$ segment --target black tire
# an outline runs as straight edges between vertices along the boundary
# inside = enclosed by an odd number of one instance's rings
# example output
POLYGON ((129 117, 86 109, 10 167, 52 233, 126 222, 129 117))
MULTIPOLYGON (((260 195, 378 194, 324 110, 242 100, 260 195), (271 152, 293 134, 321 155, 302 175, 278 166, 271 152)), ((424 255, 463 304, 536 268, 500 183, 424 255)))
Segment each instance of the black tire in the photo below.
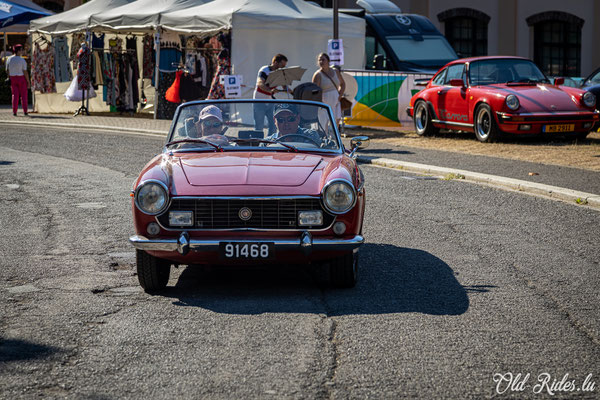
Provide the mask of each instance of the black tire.
POLYGON ((417 135, 422 136, 430 136, 435 135, 439 133, 439 129, 433 126, 430 109, 426 102, 421 100, 416 103, 414 107, 413 115, 413 119, 417 135))
POLYGON ((578 132, 573 134, 573 138, 578 141, 580 141, 585 140, 589 133, 590 132, 578 132))
POLYGON ((498 141, 501 137, 502 133, 498 127, 490 106, 486 104, 481 104, 476 110, 474 116, 474 129, 476 138, 481 142, 485 142, 489 143, 498 141))
POLYGON ((330 266, 330 282, 332 286, 342 288, 351 288, 356 285, 358 272, 358 253, 350 253, 332 260, 330 266))
POLYGON ((143 289, 148 293, 155 293, 164 289, 168 283, 171 266, 170 262, 153 256, 139 249, 136 252, 136 257, 138 280, 143 289))

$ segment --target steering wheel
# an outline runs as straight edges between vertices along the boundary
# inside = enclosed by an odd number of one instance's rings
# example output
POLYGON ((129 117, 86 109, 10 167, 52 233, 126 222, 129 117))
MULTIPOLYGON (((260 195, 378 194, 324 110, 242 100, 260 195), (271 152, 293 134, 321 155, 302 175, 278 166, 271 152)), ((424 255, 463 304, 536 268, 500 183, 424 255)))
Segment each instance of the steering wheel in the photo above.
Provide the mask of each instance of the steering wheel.
POLYGON ((288 134, 276 139, 278 140, 276 141, 281 141, 285 142, 292 141, 296 141, 294 140, 284 140, 286 139, 293 138, 297 138, 302 139, 299 141, 306 143, 311 143, 315 145, 316 147, 320 147, 322 145, 310 137, 302 134, 288 134))

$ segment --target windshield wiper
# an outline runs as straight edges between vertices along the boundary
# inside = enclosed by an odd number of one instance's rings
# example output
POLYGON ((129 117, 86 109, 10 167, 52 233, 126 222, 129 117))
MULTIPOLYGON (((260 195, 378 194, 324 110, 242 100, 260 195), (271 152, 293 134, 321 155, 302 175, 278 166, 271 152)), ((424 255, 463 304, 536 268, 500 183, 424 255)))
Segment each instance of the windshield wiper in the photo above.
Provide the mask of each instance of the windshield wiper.
POLYGON ((169 142, 164 146, 170 146, 175 144, 184 143, 199 143, 208 144, 215 148, 218 151, 223 152, 223 150, 221 146, 217 144, 207 140, 198 138, 189 138, 185 139, 177 140, 169 142))
POLYGON ((298 149, 292 145, 277 141, 268 139, 254 138, 249 138, 245 139, 239 138, 234 138, 229 140, 237 143, 238 142, 263 143, 272 144, 279 144, 294 152, 298 152, 298 149))

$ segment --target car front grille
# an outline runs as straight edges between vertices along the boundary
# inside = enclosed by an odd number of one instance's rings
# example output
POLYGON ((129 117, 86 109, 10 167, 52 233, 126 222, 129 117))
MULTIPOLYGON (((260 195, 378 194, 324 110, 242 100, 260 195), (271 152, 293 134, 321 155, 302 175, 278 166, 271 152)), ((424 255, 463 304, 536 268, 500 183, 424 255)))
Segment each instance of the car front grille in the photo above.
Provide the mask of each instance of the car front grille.
POLYGON ((240 198, 231 199, 191 198, 178 199, 174 197, 168 210, 157 218, 162 226, 171 229, 242 229, 246 228, 287 230, 306 229, 308 227, 298 227, 298 211, 323 210, 323 225, 308 228, 320 229, 330 226, 335 218, 323 209, 319 198, 246 199, 240 198), (193 211, 194 227, 170 226, 169 221, 169 211, 193 211), (244 208, 248 208, 252 215, 248 220, 243 220, 240 216, 240 211, 244 208))

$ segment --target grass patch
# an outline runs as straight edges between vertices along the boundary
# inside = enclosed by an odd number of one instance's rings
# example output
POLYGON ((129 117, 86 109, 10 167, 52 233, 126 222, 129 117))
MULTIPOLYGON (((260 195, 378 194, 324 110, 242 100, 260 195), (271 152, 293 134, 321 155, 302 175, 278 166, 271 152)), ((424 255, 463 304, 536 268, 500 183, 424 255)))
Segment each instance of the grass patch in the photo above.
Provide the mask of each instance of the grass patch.
POLYGON ((580 205, 584 205, 588 204, 587 200, 586 199, 578 198, 575 201, 576 203, 580 205))
POLYGON ((465 176, 461 174, 449 173, 444 178, 444 180, 452 180, 465 179, 465 176))

